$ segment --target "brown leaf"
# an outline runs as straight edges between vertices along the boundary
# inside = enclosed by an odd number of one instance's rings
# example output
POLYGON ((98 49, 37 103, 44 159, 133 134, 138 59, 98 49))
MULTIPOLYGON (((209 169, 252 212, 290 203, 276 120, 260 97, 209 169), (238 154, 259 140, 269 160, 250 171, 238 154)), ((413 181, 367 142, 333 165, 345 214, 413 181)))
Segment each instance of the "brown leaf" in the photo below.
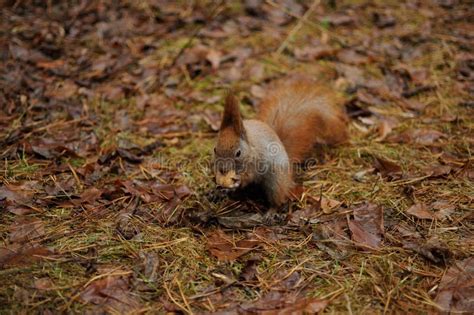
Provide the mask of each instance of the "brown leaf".
POLYGON ((416 217, 420 219, 434 219, 435 217, 433 213, 428 210, 426 205, 423 203, 417 203, 412 206, 406 210, 406 214, 407 213, 416 217))
POLYGON ((242 77, 242 71, 241 67, 233 66, 227 69, 222 69, 222 67, 219 71, 219 76, 227 82, 232 82, 239 81, 242 77))
POLYGON ((352 238, 356 243, 364 248, 375 249, 380 248, 384 231, 383 222, 383 207, 374 204, 366 203, 352 210, 354 213, 354 219, 349 221, 349 227, 352 234, 352 238))
POLYGON ((342 202, 332 199, 324 197, 322 197, 321 200, 321 211, 322 209, 323 213, 328 214, 333 213, 342 203, 342 202))
POLYGON ((256 84, 255 84, 251 86, 250 91, 251 95, 258 99, 261 99, 265 97, 266 93, 265 89, 260 86, 256 84))
POLYGON ((369 105, 374 105, 379 106, 384 104, 385 102, 380 98, 372 94, 371 92, 364 89, 358 89, 356 93, 357 99, 361 102, 365 103, 369 105))
POLYGON ((156 281, 159 275, 159 271, 158 269, 160 265, 160 260, 158 254, 154 252, 148 252, 140 251, 139 256, 141 260, 141 270, 144 277, 149 281, 156 281))
POLYGON ((348 224, 347 220, 343 219, 334 219, 319 225, 321 229, 316 229, 313 234, 313 239, 316 243, 316 246, 322 250, 328 253, 332 258, 337 259, 343 259, 348 253, 351 244, 350 237, 348 233, 348 224))
POLYGON ((406 109, 417 111, 419 112, 424 110, 427 104, 423 103, 413 99, 400 98, 395 100, 398 105, 406 109))
POLYGON ((119 156, 125 160, 131 163, 141 163, 143 159, 133 153, 129 150, 121 148, 117 148, 117 150, 116 151, 119 156))
POLYGON ((450 174, 452 170, 452 167, 448 165, 441 165, 437 164, 439 165, 434 165, 426 168, 423 170, 423 174, 432 178, 443 177, 450 174))
POLYGON ((384 140, 392 131, 392 130, 398 123, 396 120, 388 118, 382 118, 378 121, 377 126, 377 130, 378 136, 375 140, 376 142, 380 142, 384 140))
MULTIPOLYGON (((81 300, 87 303, 95 304, 108 309, 112 309, 120 313, 131 313, 139 308, 139 302, 137 297, 130 290, 129 277, 114 275, 106 275, 104 277, 94 281, 85 288, 80 295, 81 300)), ((126 275, 126 271, 114 270, 112 274, 122 273, 126 275)))
POLYGON ((248 74, 249 76, 254 82, 258 82, 263 80, 265 76, 265 69, 264 65, 260 63, 256 63, 248 70, 248 74))
POLYGON ((26 244, 26 245, 15 244, 11 244, 6 247, 0 247, 0 267, 24 265, 27 265, 41 260, 44 256, 48 256, 53 253, 47 248, 35 245, 26 244))
POLYGON ((142 199, 143 201, 148 203, 151 202, 152 197, 150 196, 149 192, 139 185, 134 183, 134 182, 128 180, 126 181, 121 181, 117 180, 116 183, 121 185, 123 186, 125 191, 131 194, 142 199))
POLYGON ((384 177, 388 177, 392 179, 396 178, 400 178, 402 174, 402 169, 399 165, 392 161, 380 158, 381 157, 375 157, 374 162, 374 166, 379 173, 384 177))
POLYGON ((331 46, 326 44, 320 44, 313 46, 307 46, 300 48, 299 47, 295 48, 294 53, 297 60, 304 61, 310 61, 319 59, 332 56, 338 51, 331 46))
POLYGON ((45 60, 36 62, 36 66, 37 66, 44 69, 53 69, 60 68, 65 65, 65 61, 60 59, 59 59, 51 61, 47 60, 45 60))
POLYGON ((32 240, 36 238, 40 237, 45 234, 44 226, 43 222, 39 219, 25 219, 21 218, 13 223, 10 228, 10 241, 13 242, 20 243, 32 240))
POLYGON ((446 201, 440 200, 442 201, 436 201, 432 203, 429 207, 422 203, 418 203, 412 206, 406 210, 407 213, 416 217, 420 219, 424 219, 435 220, 433 219, 443 220, 454 212, 455 206, 446 201), (432 211, 428 210, 429 208, 437 211, 432 211))
POLYGON ((416 231, 415 227, 412 226, 407 224, 401 223, 400 223, 396 225, 396 228, 401 235, 402 237, 409 238, 419 239, 421 238, 421 234, 420 233, 416 231))
POLYGON ((34 281, 34 285, 35 289, 40 290, 50 290, 54 285, 53 281, 49 278, 45 277, 43 278, 35 279, 34 281))
POLYGON ((223 261, 234 261, 239 257, 254 249, 260 244, 260 241, 255 239, 245 239, 235 242, 221 230, 216 230, 209 235, 208 234, 207 243, 207 247, 211 254, 215 256, 218 260, 223 261))
POLYGON ((455 208, 455 206, 450 203, 449 202, 444 200, 439 200, 441 201, 436 201, 431 204, 431 208, 437 211, 434 213, 435 217, 439 220, 443 220, 454 212, 455 208))
POLYGON ((35 211, 34 209, 27 206, 17 205, 7 205, 6 209, 10 212, 17 215, 24 215, 32 213, 36 212, 35 211))
POLYGON ((347 64, 358 65, 365 64, 369 62, 369 58, 368 57, 361 54, 352 49, 343 49, 337 53, 337 58, 342 62, 347 64))
POLYGON ((28 188, 23 185, 16 185, 8 184, 1 187, 0 188, 0 200, 5 199, 10 202, 18 204, 22 204, 29 203, 35 193, 31 190, 25 188, 28 188))
MULTIPOLYGON (((161 199, 168 200, 172 200, 175 195, 175 188, 173 185, 167 184, 155 183, 151 185, 150 186, 150 187, 153 193, 161 199)), ((189 195, 190 191, 186 186, 182 186, 181 190, 182 188, 182 195, 185 196, 189 195)))
POLYGON ((46 96, 60 100, 67 100, 67 99, 72 97, 77 94, 79 88, 78 87, 72 80, 64 80, 52 86, 49 90, 45 92, 45 96, 46 96))
POLYGON ((316 314, 323 311, 329 302, 326 300, 315 298, 298 297, 294 295, 287 294, 276 291, 271 291, 255 302, 245 303, 240 306, 246 313, 253 314, 280 314, 284 315, 297 314, 316 314))
POLYGON ((424 258, 433 263, 441 265, 446 265, 449 260, 452 256, 452 253, 448 247, 436 238, 432 238, 424 242, 414 241, 416 242, 406 242, 403 247, 407 249, 410 249, 422 256, 424 258))
POLYGON ((410 143, 427 146, 432 145, 439 139, 446 136, 445 134, 436 130, 430 129, 417 129, 413 130, 408 130, 402 133, 403 134, 396 135, 387 139, 389 142, 404 143, 410 143))
POLYGON ((221 117, 220 113, 214 112, 210 110, 206 109, 201 116, 211 129, 213 131, 218 131, 220 127, 221 121, 221 117))
POLYGON ((79 199, 80 203, 93 203, 101 196, 103 191, 97 188, 93 187, 90 188, 82 192, 79 199))
POLYGON ((213 49, 209 49, 207 53, 205 58, 211 63, 211 66, 213 70, 217 70, 218 69, 221 62, 222 54, 220 51, 213 49))
POLYGON ((292 225, 299 226, 304 225, 310 220, 319 214, 320 210, 320 208, 319 204, 317 205, 309 205, 306 207, 294 211, 288 215, 288 222, 292 225))
POLYGON ((256 279, 258 271, 257 270, 258 264, 260 263, 261 259, 261 258, 256 259, 254 257, 253 259, 249 259, 245 261, 245 264, 240 274, 240 278, 246 281, 252 281, 256 279))
POLYGON ((192 194, 191 188, 190 190, 185 184, 174 189, 175 194, 181 199, 183 199, 187 197, 192 194))
POLYGON ((330 25, 336 26, 354 24, 356 20, 353 16, 348 15, 340 13, 329 15, 323 18, 323 21, 327 21, 330 25))
POLYGON ((262 224, 266 221, 263 215, 259 213, 250 213, 247 211, 232 211, 232 213, 227 215, 219 215, 217 218, 219 224, 225 227, 233 229, 237 229, 252 228, 262 224))
POLYGON ((376 26, 380 28, 385 28, 394 26, 396 24, 396 20, 395 17, 391 14, 387 12, 383 13, 376 12, 374 13, 373 14, 373 21, 376 26))
POLYGON ((464 259, 463 261, 456 261, 447 271, 441 280, 435 301, 443 312, 448 312, 451 314, 462 314, 474 313, 474 301, 472 298, 474 295, 474 257, 464 259))
POLYGON ((379 89, 384 87, 384 83, 381 81, 371 77, 371 76, 365 74, 361 67, 358 67, 342 63, 336 63, 336 69, 339 74, 345 77, 352 87, 366 87, 372 89, 379 89))

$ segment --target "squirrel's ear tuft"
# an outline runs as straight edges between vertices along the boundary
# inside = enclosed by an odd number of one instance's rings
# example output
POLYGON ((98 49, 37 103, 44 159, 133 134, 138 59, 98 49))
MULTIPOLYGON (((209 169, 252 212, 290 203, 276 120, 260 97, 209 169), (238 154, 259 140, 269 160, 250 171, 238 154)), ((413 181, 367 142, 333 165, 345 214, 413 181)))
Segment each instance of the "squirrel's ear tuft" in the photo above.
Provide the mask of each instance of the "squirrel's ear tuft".
POLYGON ((225 100, 224 113, 220 129, 222 130, 227 128, 231 128, 239 137, 245 138, 245 132, 242 119, 240 112, 239 106, 239 102, 232 90, 228 92, 225 100))

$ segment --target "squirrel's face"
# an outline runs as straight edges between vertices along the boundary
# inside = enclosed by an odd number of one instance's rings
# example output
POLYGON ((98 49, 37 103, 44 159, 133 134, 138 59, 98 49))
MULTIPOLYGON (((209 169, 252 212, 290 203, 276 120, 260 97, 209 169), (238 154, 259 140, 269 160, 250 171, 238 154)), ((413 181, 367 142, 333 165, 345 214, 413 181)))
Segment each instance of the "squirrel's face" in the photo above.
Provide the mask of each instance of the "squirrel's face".
POLYGON ((244 158, 249 156, 249 147, 246 140, 247 139, 242 119, 240 114, 238 101, 232 93, 229 93, 225 101, 224 109, 224 113, 218 137, 217 144, 214 150, 215 154, 214 167, 214 171, 217 185, 224 188, 231 189, 235 189, 241 186, 242 182, 242 176, 245 167, 244 158))
POLYGON ((235 189, 241 186, 241 177, 245 167, 243 157, 247 155, 248 147, 246 141, 234 133, 233 130, 227 130, 225 129, 220 131, 215 149, 214 150, 215 155, 214 160, 214 170, 216 182, 218 186, 229 189, 235 189))

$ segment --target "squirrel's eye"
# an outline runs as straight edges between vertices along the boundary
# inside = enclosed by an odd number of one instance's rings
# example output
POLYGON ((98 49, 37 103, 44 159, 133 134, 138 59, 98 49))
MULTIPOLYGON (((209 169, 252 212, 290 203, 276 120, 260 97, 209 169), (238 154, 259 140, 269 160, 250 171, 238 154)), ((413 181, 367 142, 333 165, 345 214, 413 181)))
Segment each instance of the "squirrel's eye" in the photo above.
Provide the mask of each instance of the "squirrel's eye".
POLYGON ((237 158, 241 156, 241 151, 242 150, 238 149, 235 154, 235 155, 237 158))

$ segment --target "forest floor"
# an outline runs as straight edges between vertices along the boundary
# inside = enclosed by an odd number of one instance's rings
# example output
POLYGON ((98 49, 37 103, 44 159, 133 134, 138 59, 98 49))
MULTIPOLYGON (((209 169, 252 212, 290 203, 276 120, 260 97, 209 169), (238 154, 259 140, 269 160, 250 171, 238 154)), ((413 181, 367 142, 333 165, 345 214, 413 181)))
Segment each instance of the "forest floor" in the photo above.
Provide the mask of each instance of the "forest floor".
POLYGON ((474 50, 472 2, 451 0, 427 1, 251 1, 24 1, 5 1, 0 14, 0 256, 0 313, 215 313, 227 314, 402 313, 474 313, 474 161, 474 50), (335 94, 342 95, 350 118, 351 140, 348 144, 314 150, 318 163, 309 166, 301 176, 301 188, 279 222, 265 221, 266 207, 256 199, 216 197, 211 167, 212 153, 226 89, 236 89, 245 117, 251 117, 273 81, 298 71, 331 85, 335 94))

